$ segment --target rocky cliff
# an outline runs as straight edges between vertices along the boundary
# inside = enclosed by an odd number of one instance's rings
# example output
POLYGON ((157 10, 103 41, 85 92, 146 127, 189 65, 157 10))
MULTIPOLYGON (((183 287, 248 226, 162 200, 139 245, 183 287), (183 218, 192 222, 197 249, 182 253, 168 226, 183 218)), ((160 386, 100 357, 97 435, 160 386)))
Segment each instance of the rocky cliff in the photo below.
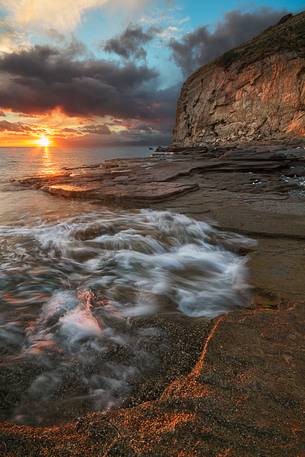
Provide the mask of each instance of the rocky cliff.
POLYGON ((199 146, 207 144, 223 144, 227 143, 275 140, 305 136, 305 12, 294 16, 290 15, 285 17, 276 25, 265 30, 261 35, 241 46, 226 53, 215 61, 202 67, 185 82, 178 102, 176 126, 173 143, 177 146, 199 146))

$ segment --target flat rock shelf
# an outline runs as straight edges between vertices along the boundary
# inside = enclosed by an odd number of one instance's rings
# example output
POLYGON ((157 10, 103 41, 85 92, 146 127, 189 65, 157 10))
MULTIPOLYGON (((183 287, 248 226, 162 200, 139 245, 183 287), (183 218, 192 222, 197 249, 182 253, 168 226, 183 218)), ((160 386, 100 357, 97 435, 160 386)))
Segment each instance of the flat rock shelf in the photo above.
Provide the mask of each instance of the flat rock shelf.
POLYGON ((103 204, 113 204, 127 208, 151 207, 156 208, 168 208, 180 212, 212 219, 226 228, 254 235, 282 236, 305 239, 304 222, 305 173, 305 149, 301 142, 288 144, 252 145, 229 147, 177 149, 163 153, 155 153, 150 158, 136 159, 112 159, 96 165, 64 170, 60 174, 29 177, 17 181, 21 185, 39 189, 48 193, 67 198, 83 199, 103 204))

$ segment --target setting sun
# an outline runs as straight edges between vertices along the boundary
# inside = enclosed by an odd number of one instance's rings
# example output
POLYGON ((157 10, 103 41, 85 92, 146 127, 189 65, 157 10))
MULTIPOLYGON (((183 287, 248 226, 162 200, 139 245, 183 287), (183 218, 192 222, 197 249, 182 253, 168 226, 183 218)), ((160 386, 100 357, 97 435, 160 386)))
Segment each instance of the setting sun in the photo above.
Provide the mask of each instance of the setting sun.
POLYGON ((36 142, 36 144, 42 147, 48 147, 50 144, 50 139, 45 136, 41 136, 36 142))

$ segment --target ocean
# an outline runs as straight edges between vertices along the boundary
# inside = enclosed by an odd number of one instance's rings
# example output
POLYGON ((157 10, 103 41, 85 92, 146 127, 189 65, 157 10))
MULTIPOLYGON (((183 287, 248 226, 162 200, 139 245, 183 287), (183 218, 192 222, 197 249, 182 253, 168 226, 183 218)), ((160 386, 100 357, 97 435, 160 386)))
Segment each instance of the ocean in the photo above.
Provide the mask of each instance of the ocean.
POLYGON ((1 172, 0 177, 0 224, 15 223, 37 217, 60 217, 65 214, 77 214, 85 209, 79 207, 85 205, 55 201, 44 193, 23 189, 21 193, 16 193, 19 189, 9 181, 22 177, 31 176, 37 174, 47 174, 51 175, 66 167, 77 167, 84 164, 89 165, 100 163, 107 159, 117 158, 142 157, 149 156, 151 152, 148 147, 138 146, 131 147, 86 148, 75 149, 69 148, 62 149, 60 148, 0 148, 0 168, 1 172))
POLYGON ((153 316, 162 315, 169 319, 210 319, 236 308, 249 305, 249 294, 247 259, 237 254, 239 246, 246 246, 250 241, 241 236, 219 232, 206 223, 197 221, 184 215, 146 209, 131 211, 116 210, 80 201, 72 201, 52 196, 38 190, 23 188, 11 180, 21 177, 55 173, 62 168, 99 163, 106 159, 120 157, 144 157, 151 153, 147 147, 70 150, 51 149, 0 149, 0 340, 1 370, 0 379, 2 408, 0 418, 18 423, 39 425, 64 422, 88 411, 119 407, 130 394, 134 385, 158 367, 157 351, 151 349, 154 345, 160 350, 170 351, 166 337, 155 324, 153 316), (144 319, 143 324, 133 325, 140 319, 144 319))

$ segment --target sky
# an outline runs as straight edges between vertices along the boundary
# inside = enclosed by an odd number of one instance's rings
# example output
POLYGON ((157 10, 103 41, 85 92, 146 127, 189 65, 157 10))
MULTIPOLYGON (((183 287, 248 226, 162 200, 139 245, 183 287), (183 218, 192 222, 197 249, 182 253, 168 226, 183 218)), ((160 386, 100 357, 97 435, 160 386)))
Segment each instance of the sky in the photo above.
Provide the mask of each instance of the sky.
POLYGON ((289 12, 296 13, 305 9, 305 0, 260 0, 254 1, 224 0, 105 0, 0 0, 0 146, 33 146, 44 136, 50 139, 52 145, 90 147, 109 145, 150 145, 167 144, 170 140, 175 118, 176 103, 182 83, 193 71, 235 46, 250 39, 271 25, 276 24, 281 17, 289 12))

